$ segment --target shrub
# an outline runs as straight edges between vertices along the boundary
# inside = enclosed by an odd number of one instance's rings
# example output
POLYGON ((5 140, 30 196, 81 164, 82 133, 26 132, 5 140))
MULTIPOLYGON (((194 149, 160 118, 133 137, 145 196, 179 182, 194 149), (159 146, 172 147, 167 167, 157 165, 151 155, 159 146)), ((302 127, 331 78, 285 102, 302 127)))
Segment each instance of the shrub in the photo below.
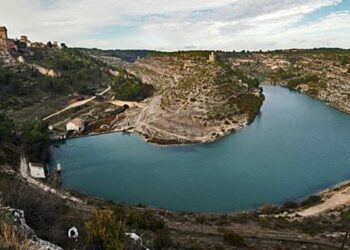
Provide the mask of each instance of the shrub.
POLYGON ((7 137, 11 136, 11 132, 14 128, 14 124, 13 120, 8 117, 5 113, 0 113, 0 146, 6 137, 7 137))
POLYGON ((120 75, 119 75, 113 78, 112 87, 115 93, 115 97, 118 99, 123 100, 135 100, 139 98, 140 96, 141 90, 141 86, 140 88, 141 83, 138 82, 135 77, 132 76, 121 70, 120 75))
POLYGON ((283 208, 288 209, 294 209, 299 207, 299 204, 296 202, 290 201, 288 201, 283 204, 283 208))
POLYGON ((224 243, 225 243, 232 246, 244 246, 244 238, 238 234, 232 231, 225 231, 223 237, 223 239, 224 243))
POLYGON ((322 200, 320 196, 318 195, 312 195, 310 196, 303 201, 301 202, 301 206, 313 206, 318 204, 322 202, 322 200))
POLYGON ((156 231, 156 233, 154 237, 153 244, 154 248, 157 249, 163 249, 172 245, 172 239, 171 239, 169 231, 165 229, 161 230, 156 231))
POLYGON ((123 242, 124 232, 121 220, 118 221, 113 211, 109 209, 101 210, 97 209, 94 213, 88 222, 85 223, 84 229, 86 240, 91 243, 98 247, 102 247, 103 249, 110 250, 115 250, 123 249, 123 242))
POLYGON ((155 215, 150 211, 140 212, 136 211, 132 211, 129 215, 127 219, 127 224, 137 228, 140 229, 145 229, 153 231, 161 230, 165 228, 165 221, 155 215))
POLYGON ((28 155, 29 160, 34 161, 43 161, 43 162, 47 160, 49 144, 49 137, 47 128, 47 124, 39 120, 29 120, 24 123, 23 128, 23 138, 27 155, 28 155))
POLYGON ((268 204, 265 205, 260 208, 260 212, 263 214, 272 214, 279 213, 280 211, 280 209, 276 206, 268 204))
POLYGON ((206 217, 203 215, 198 215, 198 217, 197 215, 195 219, 196 221, 197 222, 201 224, 204 224, 206 221, 206 217))

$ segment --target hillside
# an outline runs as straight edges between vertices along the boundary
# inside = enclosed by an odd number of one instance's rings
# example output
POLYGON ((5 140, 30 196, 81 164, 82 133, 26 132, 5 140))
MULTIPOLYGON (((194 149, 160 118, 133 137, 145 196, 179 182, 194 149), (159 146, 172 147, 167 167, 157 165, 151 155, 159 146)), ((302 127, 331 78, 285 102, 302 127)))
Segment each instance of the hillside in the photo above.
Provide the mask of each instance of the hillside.
POLYGON ((110 85, 113 76, 109 72, 110 67, 75 49, 32 48, 29 50, 21 50, 17 52, 7 53, 0 51, 0 53, 6 54, 6 57, 0 59, 0 110, 7 113, 17 121, 22 121, 24 115, 28 118, 43 117, 58 109, 62 108, 66 105, 73 99, 77 99, 94 94, 110 85))
POLYGON ((154 53, 126 66, 126 70, 144 82, 154 86, 155 90, 153 97, 145 101, 147 105, 136 118, 134 124, 136 131, 144 135, 148 141, 160 143, 178 143, 211 142, 224 135, 237 130, 252 121, 262 105, 263 97, 257 83, 252 83, 238 77, 232 69, 218 60, 214 62, 208 62, 209 52, 176 52, 174 53, 154 53))
POLYGON ((224 53, 227 62, 240 69, 246 74, 252 74, 263 81, 289 87, 299 91, 314 98, 324 101, 331 106, 344 112, 350 114, 350 50, 336 49, 315 49, 311 50, 289 50, 254 53, 224 53))
MULTIPOLYGON (((337 187, 320 195, 314 195, 301 202, 290 201, 279 207, 267 205, 256 211, 229 214, 215 214, 176 212, 153 208, 125 205, 86 196, 71 190, 67 200, 57 194, 69 192, 48 181, 44 183, 58 191, 50 193, 27 181, 18 170, 20 153, 24 150, 29 156, 44 162, 49 138, 47 127, 48 123, 64 129, 66 121, 74 117, 83 117, 86 122, 86 134, 122 130, 134 131, 142 134, 150 142, 167 143, 211 142, 246 125, 254 119, 265 98, 259 87, 259 82, 278 84, 289 87, 326 102, 336 108, 349 113, 350 98, 349 93, 349 50, 305 50, 244 53, 216 52, 217 57, 214 62, 208 62, 209 51, 176 52, 172 53, 86 50, 82 49, 34 49, 10 54, 4 53, 0 59, 0 185, 1 211, 5 206, 23 210, 26 221, 40 239, 47 240, 66 249, 90 249, 99 244, 115 244, 128 246, 129 238, 122 233, 135 232, 141 236, 145 245, 154 249, 339 249, 348 228, 350 211, 348 206, 333 206, 316 214, 300 217, 296 213, 307 214, 315 205, 330 204, 328 198, 339 192, 346 195, 349 184, 337 187), (82 234, 78 243, 67 238, 67 228, 76 225, 82 234), (42 122, 42 118, 79 102, 89 102, 42 122), (102 235, 90 225, 97 225, 110 230, 108 235, 102 235), (127 112, 115 114, 125 102, 130 106, 127 112), (111 91, 104 97, 95 94, 110 87, 111 91), (142 87, 151 85, 150 92, 142 91, 142 87), (28 123, 23 121, 38 117, 28 123)), ((0 228, 10 223, 0 214, 0 228)), ((0 247, 10 245, 0 233, 0 247)))

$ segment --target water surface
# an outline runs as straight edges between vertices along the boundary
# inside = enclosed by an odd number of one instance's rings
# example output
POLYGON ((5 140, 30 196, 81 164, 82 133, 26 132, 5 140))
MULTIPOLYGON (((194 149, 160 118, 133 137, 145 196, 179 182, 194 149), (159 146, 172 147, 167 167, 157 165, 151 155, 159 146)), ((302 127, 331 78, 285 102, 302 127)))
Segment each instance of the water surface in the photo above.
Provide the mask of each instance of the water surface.
POLYGON ((134 204, 142 203, 147 205, 176 210, 211 212, 224 212, 255 208, 265 203, 279 203, 300 198, 324 188, 350 178, 350 116, 329 107, 323 103, 286 88, 271 86, 264 86, 265 99, 261 112, 251 125, 212 144, 202 145, 170 146, 159 146, 145 143, 141 137, 135 134, 129 135, 118 133, 68 140, 58 147, 51 147, 51 163, 52 167, 58 160, 62 165, 64 186, 107 199, 134 204))

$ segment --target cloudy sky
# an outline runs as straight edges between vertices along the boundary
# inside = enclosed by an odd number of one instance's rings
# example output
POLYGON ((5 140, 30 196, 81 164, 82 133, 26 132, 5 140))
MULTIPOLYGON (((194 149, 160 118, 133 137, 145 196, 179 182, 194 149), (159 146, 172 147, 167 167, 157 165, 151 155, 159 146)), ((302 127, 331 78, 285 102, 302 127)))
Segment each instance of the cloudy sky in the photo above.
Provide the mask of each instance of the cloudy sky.
POLYGON ((32 41, 41 41, 56 40, 60 42, 66 42, 68 46, 83 47, 112 48, 139 48, 163 50, 196 49, 249 50, 287 48, 337 47, 350 48, 350 0, 0 0, 0 26, 4 25, 8 27, 10 37, 18 37, 23 34, 27 34, 32 41))

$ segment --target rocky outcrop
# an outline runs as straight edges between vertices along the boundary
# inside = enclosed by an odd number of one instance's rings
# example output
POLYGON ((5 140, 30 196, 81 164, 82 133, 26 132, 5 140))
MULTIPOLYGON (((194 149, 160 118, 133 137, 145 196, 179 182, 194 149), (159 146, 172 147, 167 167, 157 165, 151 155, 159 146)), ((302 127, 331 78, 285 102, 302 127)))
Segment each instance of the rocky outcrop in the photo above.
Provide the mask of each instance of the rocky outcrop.
POLYGON ((4 65, 8 65, 12 66, 15 65, 16 60, 14 59, 8 51, 4 49, 0 49, 0 63, 3 63, 4 65))
MULTIPOLYGON (((33 250, 63 250, 62 248, 47 241, 42 240, 35 234, 34 230, 27 225, 24 217, 24 213, 22 210, 14 209, 7 207, 0 207, 0 218, 8 224, 12 228, 16 234, 18 238, 18 243, 25 248, 22 249, 33 250)), ((0 246, 1 249, 1 244, 0 246)), ((7 246, 2 246, 5 247, 7 246)), ((0 242, 1 243, 1 239, 0 242)))
POLYGON ((37 71, 43 75, 55 78, 61 76, 61 73, 59 72, 54 71, 56 70, 51 69, 47 69, 41 66, 36 64, 32 64, 31 66, 32 68, 37 70, 37 71))

